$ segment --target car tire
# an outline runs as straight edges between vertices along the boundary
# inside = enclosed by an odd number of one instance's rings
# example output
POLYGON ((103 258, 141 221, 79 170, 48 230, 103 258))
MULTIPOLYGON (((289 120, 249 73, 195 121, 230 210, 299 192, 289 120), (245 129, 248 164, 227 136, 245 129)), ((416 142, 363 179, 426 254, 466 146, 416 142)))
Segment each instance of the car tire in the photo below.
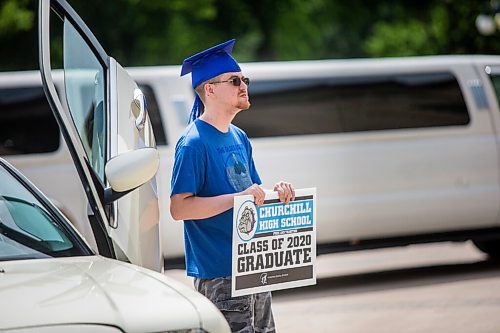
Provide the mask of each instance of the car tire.
POLYGON ((500 261, 500 239, 498 240, 491 240, 483 241, 473 240, 474 245, 481 251, 487 254, 490 258, 491 259, 496 261, 500 261))

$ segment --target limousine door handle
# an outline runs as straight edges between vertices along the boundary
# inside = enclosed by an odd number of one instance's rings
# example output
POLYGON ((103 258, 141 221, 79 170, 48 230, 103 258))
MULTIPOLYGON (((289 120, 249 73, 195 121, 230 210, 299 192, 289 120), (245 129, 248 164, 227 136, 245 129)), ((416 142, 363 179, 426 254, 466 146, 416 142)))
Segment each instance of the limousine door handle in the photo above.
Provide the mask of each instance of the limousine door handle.
POLYGON ((134 97, 132 105, 132 112, 134 115, 136 119, 135 120, 135 125, 138 130, 142 130, 144 127, 146 119, 147 111, 147 105, 146 100, 144 95, 140 89, 136 88, 134 91, 134 97))

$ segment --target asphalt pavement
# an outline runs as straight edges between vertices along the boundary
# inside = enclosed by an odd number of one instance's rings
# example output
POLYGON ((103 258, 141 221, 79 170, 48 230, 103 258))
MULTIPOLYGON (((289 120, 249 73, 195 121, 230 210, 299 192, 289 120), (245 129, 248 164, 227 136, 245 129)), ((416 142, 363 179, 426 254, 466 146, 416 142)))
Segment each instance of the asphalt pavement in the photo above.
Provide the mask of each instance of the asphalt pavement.
MULTIPOLYGON (((273 292, 273 307, 278 332, 340 332, 344 333, 371 332, 398 333, 402 332, 479 333, 500 333, 500 264, 490 261, 469 242, 463 243, 446 243, 415 245, 406 247, 334 254, 319 256, 316 263, 317 285, 273 292)), ((183 270, 168 270, 166 274, 192 287, 192 283, 183 270)))

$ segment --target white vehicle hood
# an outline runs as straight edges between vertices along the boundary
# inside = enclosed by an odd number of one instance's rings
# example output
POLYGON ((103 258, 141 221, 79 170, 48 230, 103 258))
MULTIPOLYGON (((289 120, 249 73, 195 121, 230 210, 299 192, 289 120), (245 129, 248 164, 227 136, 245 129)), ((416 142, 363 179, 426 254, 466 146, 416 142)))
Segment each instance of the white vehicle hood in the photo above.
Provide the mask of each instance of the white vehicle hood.
MULTIPOLYGON (((97 256, 25 260, 0 262, 0 330, 45 325, 95 324, 116 326, 127 332, 156 332, 174 329, 184 329, 202 327, 203 318, 207 313, 212 314, 211 303, 200 295, 179 283, 158 273, 135 266, 97 256)), ((219 327, 217 312, 213 323, 208 317, 208 326, 214 325, 219 327)), ((204 328, 210 331, 219 329, 213 326, 204 328)))

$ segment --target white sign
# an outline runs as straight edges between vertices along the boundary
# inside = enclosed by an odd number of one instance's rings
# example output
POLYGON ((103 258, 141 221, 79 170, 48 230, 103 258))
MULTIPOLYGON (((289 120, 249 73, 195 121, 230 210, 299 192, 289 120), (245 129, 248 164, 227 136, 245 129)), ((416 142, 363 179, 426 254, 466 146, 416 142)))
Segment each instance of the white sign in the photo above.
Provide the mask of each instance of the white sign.
POLYGON ((232 297, 267 291, 291 288, 316 284, 315 262, 316 258, 316 188, 296 190, 296 199, 288 204, 281 203, 276 192, 266 194, 264 204, 258 207, 254 203, 253 196, 249 195, 235 197, 234 203, 232 256, 232 297))

